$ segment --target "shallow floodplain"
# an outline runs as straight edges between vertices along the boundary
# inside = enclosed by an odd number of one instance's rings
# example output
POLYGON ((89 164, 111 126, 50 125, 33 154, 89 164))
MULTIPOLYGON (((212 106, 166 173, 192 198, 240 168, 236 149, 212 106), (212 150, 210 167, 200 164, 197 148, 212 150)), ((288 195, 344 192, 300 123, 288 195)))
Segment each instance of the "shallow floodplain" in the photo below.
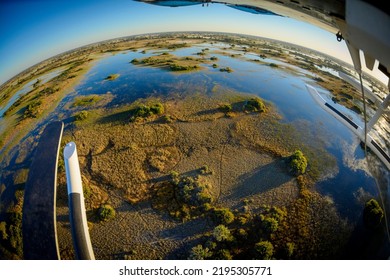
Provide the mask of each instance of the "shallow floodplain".
MULTIPOLYGON (((377 196, 377 182, 374 176, 382 176, 379 170, 373 177, 362 163, 363 152, 360 147, 353 149, 357 139, 340 124, 316 105, 305 89, 305 82, 314 85, 326 96, 332 94, 318 84, 330 78, 315 68, 299 68, 300 62, 279 45, 260 41, 257 45, 231 44, 227 35, 223 42, 175 39, 165 40, 137 40, 119 44, 114 51, 101 47, 102 58, 87 70, 81 80, 47 116, 37 118, 42 126, 50 120, 62 119, 65 123, 63 142, 73 141, 77 143, 85 190, 87 211, 92 241, 96 256, 103 259, 214 258, 263 258, 255 251, 260 240, 268 240, 275 249, 274 258, 352 258, 356 232, 361 232, 360 218, 365 200, 377 196), (293 174, 289 166, 290 156, 297 150, 301 150, 309 162, 304 175, 293 174), (215 232, 220 224, 224 224, 232 237, 229 242, 219 242, 215 232), (99 220, 99 209, 108 204, 117 212, 113 219, 99 220), (259 110, 248 105, 259 99, 266 109, 259 110)), ((28 149, 37 139, 30 137, 19 146, 19 151, 11 155, 6 175, 2 177, 2 194, 11 193, 12 185, 20 182, 21 189, 26 176, 28 149), (21 169, 15 171, 11 168, 12 162, 22 162, 21 169)), ((63 163, 60 159, 58 216, 58 235, 63 258, 74 258, 67 217, 68 211, 63 163)), ((19 210, 20 203, 12 206, 8 203, 8 209, 19 210)), ((374 248, 370 254, 377 256, 374 248)), ((362 253, 359 257, 368 257, 362 253)))

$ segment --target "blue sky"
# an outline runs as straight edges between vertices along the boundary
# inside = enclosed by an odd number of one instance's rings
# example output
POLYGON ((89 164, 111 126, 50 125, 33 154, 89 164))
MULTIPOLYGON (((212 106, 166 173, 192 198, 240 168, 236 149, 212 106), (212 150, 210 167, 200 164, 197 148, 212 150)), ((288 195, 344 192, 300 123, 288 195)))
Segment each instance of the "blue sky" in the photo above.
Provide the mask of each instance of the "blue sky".
POLYGON ((113 0, 107 1, 93 0, 58 0, 54 1, 44 0, 31 1, 27 0, 0 0, 0 84, 27 68, 45 59, 71 49, 95 42, 123 36, 155 32, 174 31, 222 31, 262 36, 290 42, 322 51, 351 62, 344 42, 340 43, 336 41, 335 35, 310 25, 288 18, 275 16, 257 15, 236 10, 220 4, 212 4, 207 7, 195 6, 175 8, 163 7, 136 2, 129 0, 113 0))

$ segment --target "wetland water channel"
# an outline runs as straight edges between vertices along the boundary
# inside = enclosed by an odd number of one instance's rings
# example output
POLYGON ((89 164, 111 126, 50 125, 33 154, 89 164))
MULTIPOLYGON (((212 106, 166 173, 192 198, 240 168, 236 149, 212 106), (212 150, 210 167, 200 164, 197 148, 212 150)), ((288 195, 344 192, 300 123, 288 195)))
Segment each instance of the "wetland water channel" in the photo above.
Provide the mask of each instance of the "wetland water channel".
MULTIPOLYGON (((252 61, 254 54, 238 54, 235 50, 235 57, 219 53, 224 45, 199 44, 191 47, 175 50, 148 50, 144 53, 131 51, 116 53, 103 58, 93 66, 72 94, 66 97, 55 113, 61 113, 66 115, 65 105, 77 96, 95 94, 105 94, 109 92, 115 97, 108 106, 130 103, 139 98, 156 97, 166 97, 198 93, 212 95, 214 87, 221 87, 238 92, 257 95, 274 106, 283 117, 282 121, 295 127, 308 145, 316 146, 321 145, 336 158, 337 166, 334 172, 317 183, 317 190, 324 195, 330 196, 342 216, 355 224, 361 215, 363 207, 361 196, 370 197, 378 197, 378 190, 376 181, 366 169, 364 162, 364 152, 360 146, 357 137, 331 116, 320 108, 310 96, 305 87, 305 82, 315 86, 324 96, 328 95, 327 91, 317 85, 306 70, 298 71, 296 67, 286 68, 286 63, 268 59, 261 59, 264 64, 257 63, 252 61), (193 72, 177 73, 155 67, 145 67, 134 65, 129 62, 136 58, 140 59, 165 52, 169 52, 177 56, 195 56, 205 48, 208 48, 208 56, 214 56, 218 58, 216 62, 220 68, 227 67, 234 69, 232 73, 222 72, 208 64, 201 64, 205 69, 193 72), (109 81, 104 79, 111 74, 119 74, 119 78, 109 81), (269 67, 270 63, 276 64, 280 67, 269 67)), ((355 113, 344 108, 339 109, 352 115, 355 113)))

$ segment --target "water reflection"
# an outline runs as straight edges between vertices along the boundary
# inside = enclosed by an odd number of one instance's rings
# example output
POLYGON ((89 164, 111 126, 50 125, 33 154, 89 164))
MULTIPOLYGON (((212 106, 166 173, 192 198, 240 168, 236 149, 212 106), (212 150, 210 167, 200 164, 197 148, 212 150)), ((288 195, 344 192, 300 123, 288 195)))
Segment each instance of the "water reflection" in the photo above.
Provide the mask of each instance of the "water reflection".
MULTIPOLYGON (((358 144, 357 137, 335 119, 320 108, 305 89, 305 83, 309 83, 315 86, 326 98, 330 99, 330 95, 325 89, 320 87, 311 79, 306 76, 309 72, 276 60, 268 59, 262 59, 262 63, 252 62, 254 55, 249 53, 233 57, 223 52, 228 52, 229 45, 219 44, 201 44, 190 47, 173 50, 149 50, 145 53, 131 51, 108 56, 99 61, 87 74, 82 82, 76 87, 75 92, 67 97, 63 103, 71 102, 76 95, 105 94, 110 91, 114 98, 108 106, 130 103, 138 99, 152 96, 161 97, 177 96, 196 93, 213 94, 213 90, 217 87, 224 88, 244 93, 254 94, 275 105, 278 111, 283 117, 283 122, 293 125, 302 136, 306 143, 314 147, 323 146, 337 159, 337 171, 316 185, 321 194, 329 195, 334 202, 343 217, 356 222, 360 215, 363 206, 356 198, 356 193, 363 192, 368 196, 377 196, 376 181, 370 174, 363 158, 363 151, 358 144), (229 67, 233 69, 233 73, 221 72, 208 64, 202 64, 205 70, 178 74, 155 67, 145 67, 133 65, 130 61, 134 59, 140 59, 161 53, 166 51, 178 56, 195 56, 205 48, 209 49, 205 57, 216 56, 218 67, 229 67), (117 79, 110 81, 104 79, 112 74, 120 74, 117 79), (274 63, 282 67, 270 67, 269 63, 274 63)), ((361 123, 360 118, 350 110, 337 105, 340 110, 352 115, 356 121, 361 123)), ((56 113, 69 114, 66 110, 60 107, 56 113)))

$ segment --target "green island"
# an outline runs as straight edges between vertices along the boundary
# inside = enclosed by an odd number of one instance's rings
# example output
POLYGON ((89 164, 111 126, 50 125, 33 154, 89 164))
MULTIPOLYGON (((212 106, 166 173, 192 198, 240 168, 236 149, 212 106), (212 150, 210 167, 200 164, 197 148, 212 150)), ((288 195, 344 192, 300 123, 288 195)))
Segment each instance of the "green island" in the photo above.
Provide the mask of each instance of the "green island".
POLYGON ((200 58, 190 57, 189 56, 183 57, 178 57, 169 53, 165 52, 159 55, 147 57, 140 60, 138 59, 133 59, 130 63, 136 65, 151 66, 169 70, 175 72, 186 71, 201 70, 200 62, 205 64, 206 60, 200 58))

